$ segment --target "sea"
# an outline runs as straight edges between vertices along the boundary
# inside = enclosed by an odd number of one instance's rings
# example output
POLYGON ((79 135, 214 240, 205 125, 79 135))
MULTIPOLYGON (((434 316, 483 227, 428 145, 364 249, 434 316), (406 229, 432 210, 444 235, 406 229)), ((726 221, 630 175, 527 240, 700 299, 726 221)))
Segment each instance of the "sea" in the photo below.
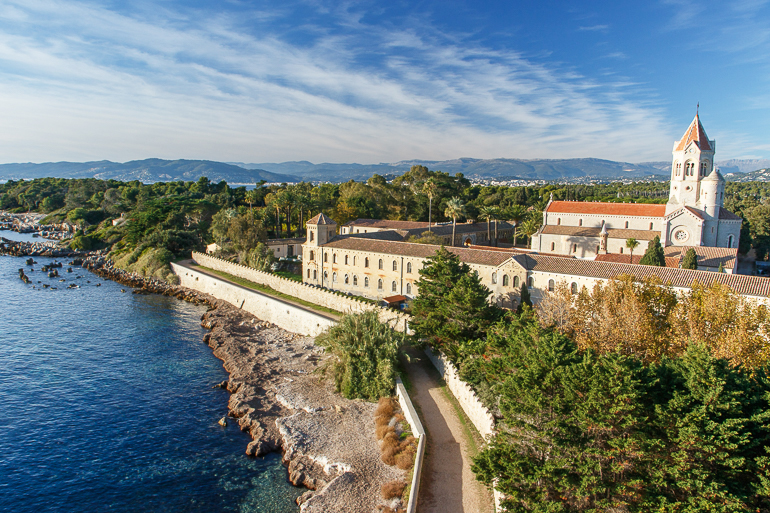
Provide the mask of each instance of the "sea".
MULTIPOLYGON (((54 259, 36 258, 37 264, 26 266, 24 258, 0 256, 0 304, 2 308, 0 340, 0 512, 237 512, 282 513, 299 511, 294 501, 305 490, 291 486, 279 454, 254 459, 243 454, 250 439, 232 420, 225 428, 217 423, 227 412, 228 392, 212 386, 228 378, 222 364, 202 341, 205 331, 199 324, 205 308, 162 296, 132 294, 130 288, 98 277, 78 267, 68 274, 66 260, 58 278, 50 278, 39 269, 54 259), (18 277, 18 269, 22 267, 33 282, 27 286, 18 277), (80 286, 76 289, 66 288, 71 282, 80 286)), ((40 240, 12 232, 0 231, 0 236, 16 240, 40 240)))

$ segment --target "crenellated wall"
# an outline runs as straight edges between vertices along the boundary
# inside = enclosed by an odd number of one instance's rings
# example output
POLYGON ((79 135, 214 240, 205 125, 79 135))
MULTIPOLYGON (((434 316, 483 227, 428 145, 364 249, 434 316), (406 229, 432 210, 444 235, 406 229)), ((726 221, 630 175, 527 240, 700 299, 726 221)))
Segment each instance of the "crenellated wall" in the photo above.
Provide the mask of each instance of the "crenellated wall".
POLYGON ((381 307, 353 296, 348 296, 342 293, 329 290, 299 282, 249 267, 193 251, 192 258, 197 264, 269 287, 279 292, 328 308, 344 313, 359 313, 370 310, 378 311, 380 320, 389 323, 398 331, 403 331, 408 328, 409 315, 389 308, 381 307))

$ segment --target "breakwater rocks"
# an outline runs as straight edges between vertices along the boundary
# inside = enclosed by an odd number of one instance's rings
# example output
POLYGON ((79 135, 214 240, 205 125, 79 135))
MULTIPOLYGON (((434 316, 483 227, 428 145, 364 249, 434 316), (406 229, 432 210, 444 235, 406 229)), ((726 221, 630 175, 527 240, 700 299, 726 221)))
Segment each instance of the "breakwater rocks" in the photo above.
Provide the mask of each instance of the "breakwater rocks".
POLYGON ((0 255, 23 257, 27 256, 36 257, 68 258, 73 257, 82 257, 92 254, 89 252, 85 252, 73 250, 52 241, 27 242, 13 241, 0 236, 0 255))
POLYGON ((32 213, 16 214, 0 211, 0 229, 15 231, 19 233, 28 233, 37 234, 45 238, 59 240, 71 237, 74 231, 73 227, 67 223, 41 225, 39 223, 45 216, 44 214, 32 213))
POLYGON ((282 449, 291 482, 309 489, 298 501, 303 513, 330 512, 373 512, 381 505, 393 506, 380 498, 380 488, 384 483, 405 477, 404 471, 386 465, 381 461, 379 447, 375 435, 374 412, 376 405, 362 401, 350 401, 336 394, 332 383, 318 371, 329 357, 313 343, 313 338, 297 335, 260 320, 225 301, 216 300, 202 319, 202 325, 211 330, 204 339, 224 365, 230 376, 227 382, 213 385, 230 391, 229 416, 235 419, 240 429, 250 434, 253 440, 246 449, 247 454, 255 456, 282 449))

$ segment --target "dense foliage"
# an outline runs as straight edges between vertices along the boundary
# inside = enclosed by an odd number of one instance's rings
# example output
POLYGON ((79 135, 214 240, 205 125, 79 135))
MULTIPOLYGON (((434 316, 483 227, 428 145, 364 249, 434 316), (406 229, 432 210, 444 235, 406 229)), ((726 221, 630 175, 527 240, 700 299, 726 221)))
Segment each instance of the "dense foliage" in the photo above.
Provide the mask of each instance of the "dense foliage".
MULTIPOLYGON (((655 236, 650 242, 646 251, 639 263, 641 265, 647 265, 665 267, 665 256, 663 248, 661 244, 659 236, 655 236)), ((628 244, 631 239, 629 239, 628 244)))
POLYGON ((476 458, 473 468, 479 479, 505 493, 504 507, 515 512, 622 511, 634 512, 765 511, 770 506, 767 450, 770 446, 768 401, 770 385, 764 372, 751 375, 720 360, 698 345, 691 345, 681 357, 644 366, 638 359, 617 353, 581 352, 573 341, 555 331, 540 327, 532 318, 523 317, 496 326, 487 337, 487 358, 476 359, 464 373, 490 384, 499 408, 498 434, 476 458))
POLYGON ((370 401, 376 401, 380 398, 391 396, 395 385, 396 363, 399 349, 404 341, 404 335, 397 332, 389 325, 380 321, 376 311, 371 310, 363 313, 346 315, 326 332, 315 339, 316 343, 326 348, 334 357, 329 365, 338 391, 348 399, 360 398, 370 401))

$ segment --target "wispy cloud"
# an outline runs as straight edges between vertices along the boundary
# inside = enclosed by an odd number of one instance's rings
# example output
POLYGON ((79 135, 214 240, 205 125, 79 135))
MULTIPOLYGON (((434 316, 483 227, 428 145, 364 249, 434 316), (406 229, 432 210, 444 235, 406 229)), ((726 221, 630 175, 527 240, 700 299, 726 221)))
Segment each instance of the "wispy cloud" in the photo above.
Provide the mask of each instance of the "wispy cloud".
POLYGON ((609 26, 605 24, 596 24, 598 25, 586 26, 581 26, 577 29, 580 31, 599 31, 604 32, 608 30, 609 26))
POLYGON ((0 9, 0 101, 4 106, 0 137, 0 151, 6 161, 110 158, 118 161, 151 156, 247 161, 295 160, 380 162, 410 158, 595 156, 633 161, 657 158, 670 144, 669 129, 655 100, 630 99, 635 83, 592 81, 573 72, 532 62, 514 51, 495 50, 434 30, 422 20, 397 26, 365 24, 361 13, 350 7, 318 8, 299 24, 285 8, 216 13, 142 6, 132 11, 113 11, 89 2, 49 0, 7 0, 0 9))

